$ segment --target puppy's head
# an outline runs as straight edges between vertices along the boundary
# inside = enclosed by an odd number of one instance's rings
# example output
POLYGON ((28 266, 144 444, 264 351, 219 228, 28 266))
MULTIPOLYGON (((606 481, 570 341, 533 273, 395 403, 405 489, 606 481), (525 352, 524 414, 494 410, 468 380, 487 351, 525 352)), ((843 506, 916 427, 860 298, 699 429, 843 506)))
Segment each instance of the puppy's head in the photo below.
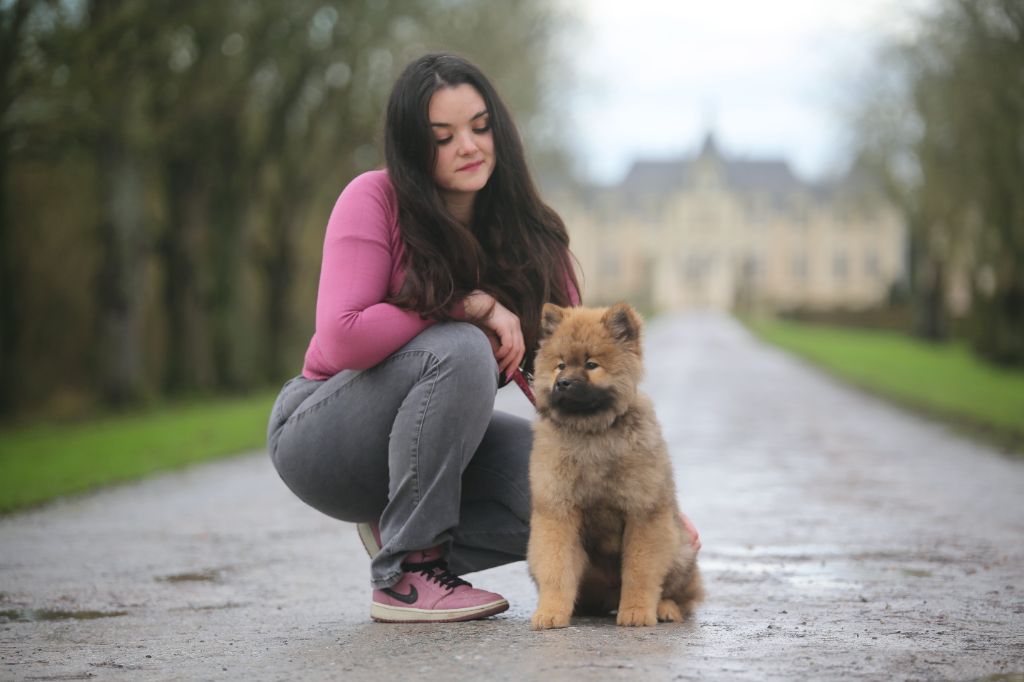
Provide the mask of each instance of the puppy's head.
POLYGON ((534 385, 538 409, 541 415, 556 422, 588 431, 606 428, 633 403, 642 374, 641 335, 643 323, 638 313, 625 302, 606 308, 563 308, 550 304, 545 305, 542 315, 539 350, 535 362, 534 385))

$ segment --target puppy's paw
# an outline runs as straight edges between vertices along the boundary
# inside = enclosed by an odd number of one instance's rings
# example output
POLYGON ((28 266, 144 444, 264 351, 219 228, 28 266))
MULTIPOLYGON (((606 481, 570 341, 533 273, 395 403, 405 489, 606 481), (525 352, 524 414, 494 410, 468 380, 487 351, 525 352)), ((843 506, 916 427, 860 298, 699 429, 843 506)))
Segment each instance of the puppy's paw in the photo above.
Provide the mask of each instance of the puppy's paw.
POLYGON ((640 607, 620 607, 618 613, 617 620, 617 624, 621 626, 652 626, 657 624, 657 614, 655 609, 647 609, 640 607))
POLYGON ((570 612, 565 612, 545 611, 538 609, 533 615, 531 621, 532 629, 537 630, 568 627, 570 620, 570 612))
POLYGON ((667 599, 663 599, 659 604, 657 610, 657 618, 659 622, 681 622, 684 617, 679 607, 674 601, 667 599))

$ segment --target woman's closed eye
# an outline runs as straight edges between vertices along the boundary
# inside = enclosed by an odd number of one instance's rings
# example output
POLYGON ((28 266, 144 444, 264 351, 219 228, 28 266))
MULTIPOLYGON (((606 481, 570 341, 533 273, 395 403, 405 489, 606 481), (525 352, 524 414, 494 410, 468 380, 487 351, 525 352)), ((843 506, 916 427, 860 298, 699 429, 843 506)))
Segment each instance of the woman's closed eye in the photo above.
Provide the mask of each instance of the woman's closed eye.
MULTIPOLYGON (((484 134, 490 132, 491 127, 489 123, 481 127, 473 128, 472 131, 477 134, 484 134)), ((454 136, 448 136, 448 137, 436 139, 436 143, 441 146, 445 145, 451 142, 454 136)))

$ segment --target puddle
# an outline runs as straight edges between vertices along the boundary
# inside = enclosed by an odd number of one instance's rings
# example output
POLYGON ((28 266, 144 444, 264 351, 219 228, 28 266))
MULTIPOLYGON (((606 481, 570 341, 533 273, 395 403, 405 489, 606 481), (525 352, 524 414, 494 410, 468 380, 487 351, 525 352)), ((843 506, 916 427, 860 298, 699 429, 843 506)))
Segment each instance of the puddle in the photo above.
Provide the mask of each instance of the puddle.
POLYGON ((198 582, 219 582, 223 573, 217 569, 208 569, 210 570, 195 572, 189 572, 157 577, 154 579, 159 582, 175 583, 198 582))
POLYGON ((95 611, 89 610, 73 611, 46 609, 21 609, 17 610, 6 610, 0 611, 0 621, 9 622, 34 622, 76 620, 91 620, 103 618, 117 617, 127 615, 127 611, 95 611))
POLYGON ((902 569, 903 575, 910 577, 917 577, 921 578, 928 577, 932 577, 933 575, 932 571, 917 569, 902 569))
POLYGON ((889 583, 900 576, 908 578, 931 578, 934 574, 930 570, 914 567, 902 568, 899 563, 908 563, 913 559, 920 565, 920 558, 901 554, 852 552, 834 545, 808 545, 786 546, 734 546, 718 547, 700 560, 701 567, 708 573, 716 573, 726 582, 738 583, 770 581, 786 583, 801 589, 841 591, 859 590, 876 583, 889 583))
POLYGON ((90 667, 103 668, 108 668, 120 670, 141 670, 143 666, 135 665, 121 664, 114 661, 103 661, 105 662, 89 663, 90 667))
POLYGON ((789 561, 785 562, 748 561, 702 559, 700 563, 702 569, 708 573, 720 573, 727 582, 741 582, 758 581, 768 579, 785 582, 800 588, 833 589, 849 590, 862 588, 864 583, 882 576, 872 576, 863 571, 853 571, 834 562, 825 564, 818 561, 808 562, 789 561))
POLYGON ((850 550, 834 545, 812 544, 797 544, 793 545, 721 545, 714 548, 714 554, 721 555, 731 558, 742 558, 803 560, 824 559, 848 556, 850 550))
POLYGON ((198 606, 177 607, 170 609, 173 611, 208 611, 241 608, 248 605, 247 604, 238 602, 227 602, 220 604, 214 604, 198 606))

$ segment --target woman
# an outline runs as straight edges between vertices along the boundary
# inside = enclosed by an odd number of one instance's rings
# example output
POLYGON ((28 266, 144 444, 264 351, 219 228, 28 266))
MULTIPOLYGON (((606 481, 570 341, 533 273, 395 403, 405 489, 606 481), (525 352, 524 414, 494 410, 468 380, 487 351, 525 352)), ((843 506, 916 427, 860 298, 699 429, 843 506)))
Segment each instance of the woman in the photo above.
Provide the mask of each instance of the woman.
POLYGON ((302 374, 286 383, 272 410, 267 443, 281 479, 304 501, 339 520, 362 522, 361 535, 371 554, 372 618, 389 622, 445 622, 480 618, 504 611, 509 603, 499 595, 474 588, 456 576, 525 558, 529 518, 528 463, 532 431, 529 421, 492 410, 496 389, 523 366, 529 372, 537 345, 540 312, 544 303, 580 304, 564 225, 558 215, 539 199, 525 163, 521 142, 504 105, 482 72, 461 57, 434 53, 413 61, 397 80, 389 100, 385 125, 386 169, 357 176, 341 193, 327 226, 316 311, 316 329, 307 352, 302 374))

